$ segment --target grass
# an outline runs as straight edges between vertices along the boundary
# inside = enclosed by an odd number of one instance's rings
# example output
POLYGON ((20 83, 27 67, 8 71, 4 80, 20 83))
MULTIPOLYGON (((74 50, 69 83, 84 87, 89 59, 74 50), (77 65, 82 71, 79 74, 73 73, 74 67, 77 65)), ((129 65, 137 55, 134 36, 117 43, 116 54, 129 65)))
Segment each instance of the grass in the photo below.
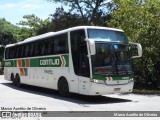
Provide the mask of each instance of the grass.
POLYGON ((141 90, 137 89, 133 89, 133 93, 137 94, 141 94, 152 95, 160 95, 160 90, 149 90, 143 89, 141 90))

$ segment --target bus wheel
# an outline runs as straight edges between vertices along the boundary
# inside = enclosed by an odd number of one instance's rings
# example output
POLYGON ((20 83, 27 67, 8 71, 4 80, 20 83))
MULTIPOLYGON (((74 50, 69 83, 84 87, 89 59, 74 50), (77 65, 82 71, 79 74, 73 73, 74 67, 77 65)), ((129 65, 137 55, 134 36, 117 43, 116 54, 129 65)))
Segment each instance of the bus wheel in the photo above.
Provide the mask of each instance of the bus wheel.
POLYGON ((60 94, 61 95, 65 97, 70 96, 69 88, 67 80, 65 78, 61 78, 58 83, 58 90, 60 94))
POLYGON ((21 85, 20 78, 18 74, 17 73, 15 80, 15 85, 18 87, 22 86, 21 85))
POLYGON ((13 84, 16 85, 15 79, 13 73, 11 74, 11 78, 10 78, 13 84))

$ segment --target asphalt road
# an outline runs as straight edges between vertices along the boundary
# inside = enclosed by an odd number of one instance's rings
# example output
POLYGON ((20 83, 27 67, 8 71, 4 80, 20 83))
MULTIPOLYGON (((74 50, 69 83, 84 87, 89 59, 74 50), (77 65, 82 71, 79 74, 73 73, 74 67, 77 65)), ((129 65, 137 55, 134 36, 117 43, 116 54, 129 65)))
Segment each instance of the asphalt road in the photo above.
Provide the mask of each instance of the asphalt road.
POLYGON ((53 90, 40 88, 38 87, 24 85, 20 88, 14 86, 11 82, 4 80, 3 76, 0 76, 0 92, 1 90, 0 99, 0 104, 1 110, 21 110, 19 111, 28 110, 32 110, 53 111, 160 111, 160 96, 156 95, 146 95, 126 94, 113 94, 102 96, 92 97, 74 94, 73 96, 69 98, 61 97, 58 93, 58 92, 53 90))

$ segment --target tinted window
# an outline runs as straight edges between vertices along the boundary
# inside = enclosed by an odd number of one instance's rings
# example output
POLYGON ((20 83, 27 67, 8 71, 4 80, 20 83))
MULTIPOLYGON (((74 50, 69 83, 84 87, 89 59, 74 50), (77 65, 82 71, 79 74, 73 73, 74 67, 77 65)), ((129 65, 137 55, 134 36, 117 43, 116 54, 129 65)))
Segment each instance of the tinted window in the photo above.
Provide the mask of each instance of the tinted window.
POLYGON ((89 60, 87 56, 88 55, 87 48, 87 44, 85 40, 85 31, 83 30, 78 30, 76 31, 72 31, 71 34, 71 44, 72 58, 74 69, 75 74, 81 76, 89 77, 90 76, 89 67, 89 60))
POLYGON ((9 48, 6 48, 5 51, 5 59, 8 59, 9 52, 9 48))
POLYGON ((37 41, 35 44, 35 49, 34 53, 35 51, 35 56, 38 56, 42 55, 42 44, 43 46, 42 41, 37 41))
POLYGON ((5 58, 8 59, 18 58, 31 57, 42 56, 49 55, 60 54, 64 54, 68 53, 68 36, 66 32, 65 34, 63 34, 59 35, 46 38, 29 43, 27 43, 22 45, 18 45, 14 47, 6 48, 5 53, 5 58))
POLYGON ((25 47, 25 57, 28 57, 29 55, 29 45, 28 43, 25 47))
POLYGON ((54 40, 55 48, 56 48, 55 51, 57 54, 64 54, 68 52, 68 45, 67 34, 63 34, 63 35, 56 36, 54 40))
POLYGON ((32 43, 31 45, 30 43, 30 47, 29 56, 32 57, 34 56, 35 44, 36 43, 32 43))

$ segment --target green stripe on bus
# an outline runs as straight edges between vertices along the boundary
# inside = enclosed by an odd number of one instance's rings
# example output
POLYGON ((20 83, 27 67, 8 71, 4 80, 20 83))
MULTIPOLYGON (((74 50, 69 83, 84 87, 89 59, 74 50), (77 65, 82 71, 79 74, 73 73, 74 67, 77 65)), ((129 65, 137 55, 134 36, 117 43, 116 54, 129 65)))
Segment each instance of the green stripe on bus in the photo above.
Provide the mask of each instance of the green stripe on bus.
MULTIPOLYGON (((30 59, 30 67, 69 67, 69 55, 63 55, 59 56, 46 57, 40 58, 34 58, 30 59)), ((18 67, 17 64, 17 60, 9 60, 5 61, 5 67, 18 67)), ((26 67, 26 63, 25 59, 21 59, 22 63, 22 67, 26 67)), ((28 57, 27 59, 29 59, 28 57)))
POLYGON ((28 69, 26 68, 24 68, 24 74, 25 72, 24 76, 28 76, 28 69))
POLYGON ((26 67, 25 62, 24 58, 23 60, 22 58, 22 67, 26 67))
POLYGON ((5 67, 17 67, 17 60, 7 60, 9 61, 5 61, 5 67))
POLYGON ((30 59, 30 67, 39 67, 39 58, 32 58, 34 59, 30 59))
POLYGON ((69 67, 69 57, 70 56, 66 55, 64 57, 66 61, 66 63, 65 67, 69 67))

